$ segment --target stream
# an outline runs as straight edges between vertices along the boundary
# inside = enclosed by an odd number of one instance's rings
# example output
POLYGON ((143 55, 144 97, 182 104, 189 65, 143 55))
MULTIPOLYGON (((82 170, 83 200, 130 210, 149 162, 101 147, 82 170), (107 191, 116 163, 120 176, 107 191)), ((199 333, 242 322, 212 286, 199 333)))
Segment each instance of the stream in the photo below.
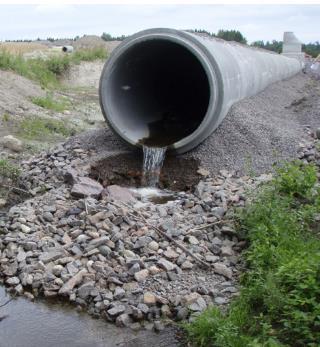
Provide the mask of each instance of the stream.
MULTIPOLYGON (((179 346, 176 336, 176 331, 172 328, 167 328, 159 333, 145 330, 141 330, 137 332, 127 328, 120 328, 101 319, 95 319, 84 313, 77 312, 75 308, 69 305, 51 301, 37 300, 36 302, 32 302, 22 297, 18 297, 11 301, 6 305, 0 308, 0 318, 4 317, 0 322, 0 347, 32 347, 36 346, 43 347, 161 347, 174 347, 179 346)), ((0 305, 3 305, 10 297, 7 295, 4 287, 0 285, 0 305)))

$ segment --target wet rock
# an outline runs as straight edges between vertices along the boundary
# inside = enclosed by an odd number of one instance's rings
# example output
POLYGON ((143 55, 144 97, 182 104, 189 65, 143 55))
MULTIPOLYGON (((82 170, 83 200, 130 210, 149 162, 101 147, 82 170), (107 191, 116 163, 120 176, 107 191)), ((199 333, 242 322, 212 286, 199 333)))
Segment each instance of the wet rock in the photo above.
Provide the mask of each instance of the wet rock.
POLYGON ((120 304, 116 304, 116 305, 107 311, 107 312, 110 316, 114 318, 125 312, 126 308, 124 305, 120 304))
POLYGON ((105 190, 107 196, 116 201, 125 202, 123 203, 135 202, 136 200, 130 190, 124 187, 121 187, 117 185, 109 185, 105 190))
POLYGON ((103 190, 103 188, 101 184, 95 181, 88 177, 78 177, 77 181, 76 182, 73 186, 71 190, 71 194, 75 197, 79 198, 88 197, 99 198, 103 190))

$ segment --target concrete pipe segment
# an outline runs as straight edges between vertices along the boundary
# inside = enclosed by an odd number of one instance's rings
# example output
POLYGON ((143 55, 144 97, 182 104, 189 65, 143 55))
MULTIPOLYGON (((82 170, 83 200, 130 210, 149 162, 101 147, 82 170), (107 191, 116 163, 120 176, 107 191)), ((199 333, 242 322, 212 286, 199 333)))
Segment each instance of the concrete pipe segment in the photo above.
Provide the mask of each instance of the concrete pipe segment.
POLYGON ((161 147, 168 145, 168 149, 178 154, 189 151, 198 145, 211 134, 220 124, 233 104, 244 98, 258 93, 274 82, 290 77, 298 73, 302 67, 298 60, 231 42, 209 38, 182 31, 162 29, 151 29, 139 32, 122 42, 112 53, 105 65, 101 75, 99 92, 101 108, 107 122, 113 131, 128 143, 137 146, 145 145, 161 147))

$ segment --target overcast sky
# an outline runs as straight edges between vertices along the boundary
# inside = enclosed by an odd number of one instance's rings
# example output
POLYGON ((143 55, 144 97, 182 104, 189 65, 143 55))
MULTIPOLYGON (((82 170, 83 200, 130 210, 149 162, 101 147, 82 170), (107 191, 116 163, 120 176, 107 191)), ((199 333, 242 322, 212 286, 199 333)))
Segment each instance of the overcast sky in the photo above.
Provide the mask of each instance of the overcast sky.
POLYGON ((320 5, 0 5, 0 40, 13 39, 31 39, 53 37, 74 37, 78 35, 89 34, 101 35, 104 31, 113 35, 131 34, 140 30, 153 27, 167 27, 179 29, 193 29, 198 28, 205 29, 211 32, 216 32, 220 29, 235 29, 242 32, 249 42, 257 40, 281 40, 284 31, 293 31, 302 42, 320 41, 320 5))

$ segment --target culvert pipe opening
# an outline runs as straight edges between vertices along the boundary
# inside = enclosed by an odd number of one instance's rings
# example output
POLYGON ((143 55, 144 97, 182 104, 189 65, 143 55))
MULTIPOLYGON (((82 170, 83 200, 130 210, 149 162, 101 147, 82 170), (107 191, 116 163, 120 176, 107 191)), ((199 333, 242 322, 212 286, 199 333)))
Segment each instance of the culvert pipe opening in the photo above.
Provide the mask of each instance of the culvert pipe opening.
POLYGON ((194 132, 202 122, 207 112, 210 98, 210 86, 206 72, 202 64, 196 55, 183 45, 166 39, 153 39, 136 43, 121 52, 113 62, 107 63, 100 82, 100 100, 103 112, 110 126, 123 138, 128 142, 134 145, 138 144, 156 147, 162 147, 169 146, 185 138, 194 132))
POLYGON ((171 29, 158 28, 141 31, 125 40, 114 50, 106 63, 101 75, 99 92, 101 108, 106 120, 115 133, 128 143, 137 146, 143 145, 168 148, 178 154, 186 152, 194 148, 210 136, 223 120, 234 103, 247 97, 257 94, 273 83, 290 77, 300 72, 302 66, 300 61, 277 54, 251 48, 245 45, 204 37, 187 32, 171 29))

